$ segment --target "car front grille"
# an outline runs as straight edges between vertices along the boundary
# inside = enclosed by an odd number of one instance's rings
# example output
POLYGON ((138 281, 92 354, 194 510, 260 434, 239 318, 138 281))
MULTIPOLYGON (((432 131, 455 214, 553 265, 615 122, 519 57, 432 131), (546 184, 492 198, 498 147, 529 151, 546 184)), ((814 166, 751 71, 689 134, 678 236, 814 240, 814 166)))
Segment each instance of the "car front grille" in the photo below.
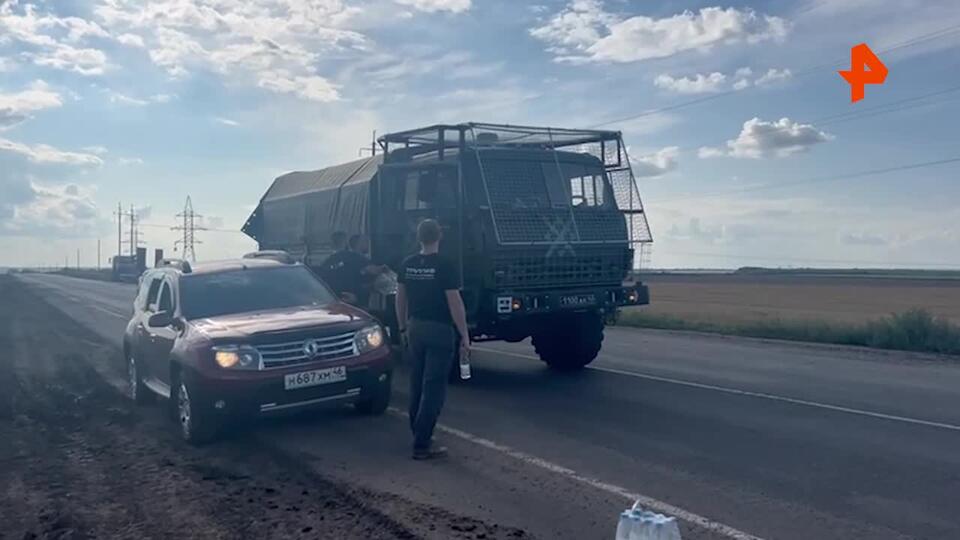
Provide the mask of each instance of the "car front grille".
POLYGON ((272 369, 319 361, 331 361, 351 357, 357 354, 354 339, 356 332, 350 332, 331 336, 312 338, 273 344, 263 344, 255 346, 261 355, 263 369, 272 369), (306 345, 311 342, 316 342, 316 353, 312 355, 308 354, 306 345))

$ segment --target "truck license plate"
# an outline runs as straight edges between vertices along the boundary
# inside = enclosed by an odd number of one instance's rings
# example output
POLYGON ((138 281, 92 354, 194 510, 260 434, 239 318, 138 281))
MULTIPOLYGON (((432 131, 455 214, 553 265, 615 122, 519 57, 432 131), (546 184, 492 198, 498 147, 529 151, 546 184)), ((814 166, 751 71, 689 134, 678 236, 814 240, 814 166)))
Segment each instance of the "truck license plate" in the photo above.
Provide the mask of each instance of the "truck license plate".
POLYGON ((568 295, 560 297, 560 304, 565 307, 584 306, 592 305, 596 302, 594 294, 582 294, 580 295, 568 295))
POLYGON ((339 382, 346 380, 347 376, 345 365, 290 374, 285 375, 284 384, 286 390, 290 390, 339 382))

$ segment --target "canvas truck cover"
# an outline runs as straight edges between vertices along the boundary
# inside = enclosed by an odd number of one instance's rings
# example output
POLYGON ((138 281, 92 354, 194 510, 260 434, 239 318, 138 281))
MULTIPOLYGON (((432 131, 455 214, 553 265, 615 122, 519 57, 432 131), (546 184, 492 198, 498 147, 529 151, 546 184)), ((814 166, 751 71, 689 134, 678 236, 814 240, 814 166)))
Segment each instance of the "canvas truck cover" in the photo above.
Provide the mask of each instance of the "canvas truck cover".
POLYGON ((380 155, 313 171, 288 173, 275 179, 241 230, 259 243, 261 249, 281 249, 298 256, 329 249, 330 235, 337 230, 349 234, 367 234, 370 186, 384 157, 380 155))

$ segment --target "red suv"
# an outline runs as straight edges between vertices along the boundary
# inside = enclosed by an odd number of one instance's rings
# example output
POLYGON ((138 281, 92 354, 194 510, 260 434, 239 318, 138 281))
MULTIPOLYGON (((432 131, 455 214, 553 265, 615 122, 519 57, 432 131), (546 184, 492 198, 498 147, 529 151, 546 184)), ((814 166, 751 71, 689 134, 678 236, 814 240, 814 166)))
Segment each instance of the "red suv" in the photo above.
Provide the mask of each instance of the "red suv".
POLYGON ((184 438, 194 444, 214 439, 226 421, 334 402, 352 402, 362 413, 382 414, 388 406, 391 392, 391 355, 383 327, 368 314, 337 299, 333 292, 305 266, 273 257, 254 258, 189 266, 188 262, 170 261, 143 274, 134 304, 134 314, 125 331, 123 346, 128 372, 130 398, 141 404, 158 395, 168 399, 184 438))

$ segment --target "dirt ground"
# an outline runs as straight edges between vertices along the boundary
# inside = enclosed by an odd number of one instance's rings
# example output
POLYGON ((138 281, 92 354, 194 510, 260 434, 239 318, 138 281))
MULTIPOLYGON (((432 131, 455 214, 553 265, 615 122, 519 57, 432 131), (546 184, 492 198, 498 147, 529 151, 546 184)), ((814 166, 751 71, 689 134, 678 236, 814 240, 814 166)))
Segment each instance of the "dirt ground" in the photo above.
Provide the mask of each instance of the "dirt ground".
POLYGON ((651 291, 651 305, 640 309, 649 314, 665 314, 692 322, 741 323, 772 319, 789 320, 811 320, 845 323, 859 323, 915 308, 923 308, 936 315, 945 317, 960 325, 960 280, 851 277, 820 277, 764 275, 707 275, 651 275, 643 277, 651 291))
POLYGON ((298 462, 243 437, 197 450, 182 443, 157 407, 139 409, 101 378, 90 362, 109 362, 121 376, 123 364, 115 350, 39 299, 10 277, 0 275, 0 382, 0 539, 182 538, 227 539, 321 538, 354 539, 469 538, 473 539, 530 538, 524 532, 450 514, 442 509, 422 506, 393 496, 362 491, 317 475, 298 462))

